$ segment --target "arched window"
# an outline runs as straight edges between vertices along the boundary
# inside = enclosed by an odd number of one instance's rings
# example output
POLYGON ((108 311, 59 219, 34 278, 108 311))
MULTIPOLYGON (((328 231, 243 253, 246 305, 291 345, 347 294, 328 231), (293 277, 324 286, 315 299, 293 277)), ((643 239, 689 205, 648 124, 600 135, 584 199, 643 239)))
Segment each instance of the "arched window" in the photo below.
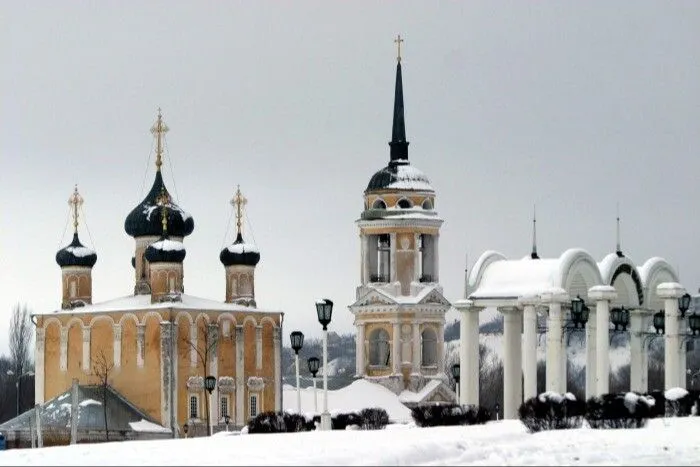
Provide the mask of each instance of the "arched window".
POLYGON ((389 335, 387 331, 381 328, 379 328, 371 332, 369 340, 369 364, 373 366, 388 366, 390 357, 389 346, 389 335))
POLYGON ((409 209, 412 207, 412 203, 407 199, 405 198, 403 198, 399 200, 397 204, 399 208, 405 209, 409 209))
POLYGON ((422 331, 421 336, 421 353, 422 357, 421 366, 433 366, 437 365, 437 338, 434 330, 427 328, 422 331))
POLYGON ((372 208, 375 209, 386 209, 386 204, 382 199, 378 198, 373 203, 372 208))
POLYGON ((422 204, 422 208, 426 210, 432 210, 433 208, 433 204, 430 198, 426 198, 423 202, 422 204))

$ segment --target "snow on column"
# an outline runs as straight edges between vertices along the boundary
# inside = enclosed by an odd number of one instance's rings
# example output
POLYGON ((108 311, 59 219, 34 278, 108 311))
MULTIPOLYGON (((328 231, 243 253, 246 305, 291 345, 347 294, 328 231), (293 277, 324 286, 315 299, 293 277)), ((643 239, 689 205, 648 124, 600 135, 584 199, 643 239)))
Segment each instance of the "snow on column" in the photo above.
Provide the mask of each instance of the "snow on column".
POLYGON ((658 297, 664 299, 665 329, 665 333, 664 337, 665 343, 665 381, 664 386, 665 390, 680 386, 680 374, 679 350, 680 345, 679 330, 679 319, 678 298, 684 294, 685 290, 679 283, 673 282, 666 282, 657 285, 657 293, 658 297))
POLYGON ((392 373, 396 375, 401 373, 401 369, 400 342, 400 324, 396 319, 393 323, 392 350, 392 373))
POLYGON ((236 425, 241 427, 245 424, 244 420, 245 406, 244 399, 246 384, 244 376, 244 334, 242 325, 237 325, 236 328, 235 340, 236 376, 236 425))
POLYGON ((37 327, 36 330, 35 363, 35 404, 43 404, 44 402, 45 366, 45 329, 37 327))
POLYGON ((596 365, 597 335, 596 307, 589 307, 589 318, 586 324, 586 365, 585 376, 586 380, 585 393, 586 400, 597 394, 596 387, 596 365))
POLYGON ((524 381, 523 396, 524 400, 537 396, 537 324, 536 305, 540 301, 533 297, 521 299, 520 304, 523 308, 523 373, 524 381))
POLYGON ((599 285, 589 289, 588 297, 596 301, 596 395, 599 396, 609 392, 610 361, 609 360, 609 328, 610 324, 609 315, 609 302, 617 297, 617 292, 613 286, 599 285))
POLYGON ((642 393, 647 393, 647 377, 648 369, 645 364, 644 353, 646 353, 646 346, 643 345, 643 333, 645 330, 646 317, 649 313, 645 310, 637 309, 630 309, 630 316, 630 390, 642 393))
POLYGON ((363 377, 365 374, 365 357, 364 353, 365 341, 365 323, 359 323, 357 326, 358 334, 357 332, 356 351, 356 377, 363 377))
POLYGON ((522 401, 522 386, 521 382, 522 370, 522 363, 521 312, 516 308, 503 308, 499 310, 504 314, 504 337, 505 343, 504 366, 504 419, 517 419, 518 409, 522 401))
POLYGON ((561 303, 567 299, 566 293, 563 289, 557 288, 542 294, 542 302, 548 306, 549 310, 547 320, 546 372, 546 390, 562 393, 566 391, 566 386, 565 371, 562 373, 562 360, 566 360, 566 350, 563 344, 563 319, 561 307, 561 303))

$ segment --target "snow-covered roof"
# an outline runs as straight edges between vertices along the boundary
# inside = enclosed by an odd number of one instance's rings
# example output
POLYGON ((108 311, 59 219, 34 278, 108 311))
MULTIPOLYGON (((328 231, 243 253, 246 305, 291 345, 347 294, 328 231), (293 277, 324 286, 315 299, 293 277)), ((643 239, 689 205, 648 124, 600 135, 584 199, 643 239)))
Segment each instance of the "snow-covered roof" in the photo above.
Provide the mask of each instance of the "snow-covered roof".
POLYGON ((538 295, 560 286, 558 283, 560 259, 532 259, 528 257, 520 260, 501 260, 490 263, 483 272, 477 289, 471 294, 471 298, 516 298, 522 296, 538 295))
POLYGON ((426 175, 407 161, 401 160, 400 163, 391 163, 374 174, 369 183, 366 192, 378 190, 401 190, 424 191, 434 192, 426 175))
POLYGON ((167 239, 162 239, 149 245, 152 248, 161 250, 166 251, 180 251, 184 250, 184 244, 179 241, 167 239))
POLYGON ((440 380, 436 379, 432 379, 427 383, 425 385, 419 392, 415 392, 407 390, 403 390, 398 397, 400 402, 407 404, 418 404, 423 402, 436 390, 443 384, 440 380))
POLYGON ((249 243, 234 243, 226 247, 229 252, 233 253, 237 253, 241 254, 246 252, 255 253, 259 253, 259 250, 255 244, 249 243))
POLYGON ((237 304, 220 302, 208 299, 184 294, 180 294, 181 301, 155 303, 151 303, 151 294, 145 294, 143 295, 131 295, 110 300, 103 302, 65 310, 57 310, 53 312, 41 313, 35 313, 38 315, 50 315, 58 313, 68 313, 72 314, 89 313, 100 313, 126 311, 132 311, 149 310, 170 308, 179 309, 192 309, 206 311, 225 311, 234 312, 238 311, 251 312, 276 313, 280 311, 248 307, 237 304))

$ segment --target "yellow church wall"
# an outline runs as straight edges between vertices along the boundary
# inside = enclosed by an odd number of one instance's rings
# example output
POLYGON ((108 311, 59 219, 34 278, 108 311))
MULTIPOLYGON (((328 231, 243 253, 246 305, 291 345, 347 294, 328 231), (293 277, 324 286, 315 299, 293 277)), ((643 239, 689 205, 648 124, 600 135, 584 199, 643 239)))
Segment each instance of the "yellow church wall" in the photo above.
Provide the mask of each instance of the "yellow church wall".
MULTIPOLYGON (((246 377, 244 381, 245 387, 244 389, 245 393, 244 397, 245 405, 245 417, 246 421, 250 416, 249 409, 249 391, 247 385, 247 377, 259 375, 256 366, 256 354, 255 331, 255 326, 251 320, 249 320, 244 323, 243 331, 244 335, 244 373, 246 377)), ((264 405, 262 410, 267 410, 264 405)))
POLYGON ((177 368, 177 379, 176 383, 177 391, 177 424, 181 427, 185 424, 189 417, 189 392, 187 388, 187 379, 194 374, 192 372, 190 351, 191 347, 188 343, 191 325, 187 316, 181 315, 177 320, 178 327, 177 346, 178 363, 177 368))
POLYGON ((274 370, 276 357, 274 351, 273 328, 272 323, 265 321, 262 328, 262 352, 263 368, 259 372, 259 376, 263 377, 265 381, 265 386, 263 392, 263 402, 262 406, 265 411, 274 410, 275 406, 275 393, 274 370))
POLYGON ((45 401, 59 394, 65 390, 65 383, 63 373, 59 370, 60 358, 60 324, 53 320, 45 329, 45 342, 44 365, 45 369, 44 388, 44 399, 45 401))
POLYGON ((82 368, 82 359, 83 355, 82 348, 82 343, 83 341, 81 324, 77 321, 72 321, 68 333, 67 355, 66 388, 69 387, 73 378, 78 378, 79 382, 85 384, 87 379, 84 374, 82 368))
POLYGON ((144 365, 143 372, 148 376, 139 378, 138 385, 140 388, 140 397, 134 400, 140 401, 140 408, 156 420, 161 421, 161 396, 160 341, 160 324, 161 316, 149 313, 145 322, 146 326, 144 336, 144 365))
MULTIPOLYGON (((106 316, 100 316, 95 319, 92 325, 90 333, 90 364, 88 373, 93 375, 92 382, 99 385, 100 379, 95 376, 101 372, 101 368, 112 366, 114 360, 113 356, 114 340, 113 322, 111 318, 106 316)), ((110 380, 114 380, 114 372, 110 371, 110 380)))

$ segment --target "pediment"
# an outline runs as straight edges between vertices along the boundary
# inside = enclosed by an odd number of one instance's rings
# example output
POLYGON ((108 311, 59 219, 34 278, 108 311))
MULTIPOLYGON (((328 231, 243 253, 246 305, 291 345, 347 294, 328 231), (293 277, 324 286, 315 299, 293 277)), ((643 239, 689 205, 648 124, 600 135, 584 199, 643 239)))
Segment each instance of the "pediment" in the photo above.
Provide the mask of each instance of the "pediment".
POLYGON ((352 305, 353 307, 362 306, 378 306, 395 305, 398 303, 389 296, 376 290, 371 290, 352 305))
POLYGON ((439 291, 435 289, 430 292, 417 303, 422 304, 434 304, 441 305, 449 307, 452 305, 439 291))

